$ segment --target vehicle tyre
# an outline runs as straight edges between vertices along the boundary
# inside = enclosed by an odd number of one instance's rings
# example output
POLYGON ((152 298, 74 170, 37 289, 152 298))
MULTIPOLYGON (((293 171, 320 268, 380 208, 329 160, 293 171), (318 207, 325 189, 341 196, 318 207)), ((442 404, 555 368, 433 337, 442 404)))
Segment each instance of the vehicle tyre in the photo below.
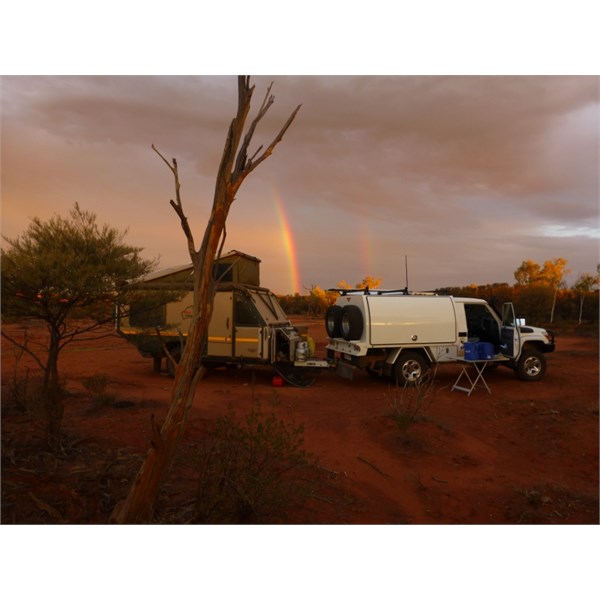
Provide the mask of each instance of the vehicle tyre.
POLYGON ((335 305, 329 307, 326 312, 325 317, 325 323, 327 334, 329 338, 336 338, 341 337, 341 317, 343 309, 341 306, 335 305))
MULTIPOLYGON (((179 345, 169 347, 169 351, 176 363, 179 363, 181 356, 181 349, 179 345)), ((167 372, 170 378, 175 378, 175 366, 168 356, 166 359, 167 367, 167 372)))
POLYGON ((362 336, 364 325, 363 315, 359 307, 352 305, 350 305, 343 308, 342 314, 340 322, 342 336, 346 341, 357 340, 362 336))
POLYGON ((538 350, 531 348, 525 348, 522 351, 517 363, 515 371, 519 379, 526 381, 539 381, 544 377, 546 369, 546 360, 543 354, 538 350))
POLYGON ((394 364, 393 373, 396 385, 409 386, 417 385, 427 379, 429 368, 429 364, 425 358, 418 352, 402 352, 394 364))

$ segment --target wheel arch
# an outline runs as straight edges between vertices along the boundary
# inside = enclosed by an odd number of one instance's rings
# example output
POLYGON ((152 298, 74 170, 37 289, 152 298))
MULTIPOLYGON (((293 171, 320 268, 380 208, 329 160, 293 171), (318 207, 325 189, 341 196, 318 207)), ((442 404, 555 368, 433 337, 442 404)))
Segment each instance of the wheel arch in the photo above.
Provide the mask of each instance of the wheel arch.
POLYGON ((431 350, 427 347, 402 347, 391 349, 387 356, 385 363, 390 366, 394 364, 400 356, 402 352, 415 352, 423 356, 426 361, 431 364, 435 363, 431 350))
POLYGON ((543 341, 539 340, 532 340, 524 343, 521 349, 521 353, 526 350, 536 350, 544 354, 548 352, 547 346, 543 341))

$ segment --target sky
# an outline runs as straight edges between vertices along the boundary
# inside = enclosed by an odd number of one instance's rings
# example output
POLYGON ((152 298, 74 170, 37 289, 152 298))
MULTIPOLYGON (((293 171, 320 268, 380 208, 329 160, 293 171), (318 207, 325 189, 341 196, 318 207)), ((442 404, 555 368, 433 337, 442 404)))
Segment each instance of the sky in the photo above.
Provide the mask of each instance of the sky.
MULTIPOLYGON (((599 77, 590 76, 258 76, 251 79, 255 86, 252 108, 256 111, 271 81, 275 102, 257 129, 251 149, 268 144, 297 105, 302 109, 274 153, 244 181, 228 219, 225 250, 238 250, 261 258, 261 283, 279 293, 305 293, 311 286, 334 287, 342 279, 352 286, 368 275, 382 278, 382 288, 404 288, 406 254, 410 289, 428 290, 446 286, 515 281, 513 274, 522 261, 567 258, 571 284, 579 273, 595 271, 598 255, 599 77)), ((152 143, 166 156, 178 158, 183 202, 198 243, 204 232, 228 125, 236 111, 237 83, 235 76, 8 76, 1 78, 2 235, 12 238, 24 231, 32 217, 49 218, 55 213, 66 215, 75 202, 97 214, 99 220, 128 231, 127 242, 144 248, 146 258, 159 258, 161 268, 188 263, 187 245, 169 201, 174 195, 172 174, 151 148, 152 143)))

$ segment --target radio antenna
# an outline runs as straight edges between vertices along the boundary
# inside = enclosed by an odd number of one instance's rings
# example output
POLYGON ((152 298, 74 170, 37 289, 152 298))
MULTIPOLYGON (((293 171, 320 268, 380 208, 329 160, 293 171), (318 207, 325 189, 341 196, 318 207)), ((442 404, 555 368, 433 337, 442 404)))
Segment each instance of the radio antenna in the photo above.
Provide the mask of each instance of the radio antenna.
POLYGON ((405 279, 406 285, 404 290, 404 294, 407 295, 409 294, 408 279, 408 263, 407 256, 405 253, 405 279))

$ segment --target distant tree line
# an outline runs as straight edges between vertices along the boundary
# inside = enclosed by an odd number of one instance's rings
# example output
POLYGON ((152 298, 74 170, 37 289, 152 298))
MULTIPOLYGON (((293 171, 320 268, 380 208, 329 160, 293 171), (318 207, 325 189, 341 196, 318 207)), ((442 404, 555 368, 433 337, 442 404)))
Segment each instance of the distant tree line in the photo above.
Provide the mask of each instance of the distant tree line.
POLYGON ((278 296, 279 301, 282 307, 287 314, 306 314, 314 316, 322 316, 330 305, 334 304, 339 294, 337 290, 360 289, 377 289, 381 284, 382 279, 370 275, 365 277, 353 287, 342 280, 331 290, 323 290, 320 286, 316 285, 311 286, 304 295, 298 293, 278 296))
MULTIPOLYGON (((563 278, 570 272, 566 267, 568 261, 563 258, 557 258, 540 265, 531 260, 524 261, 514 272, 515 284, 504 283, 478 284, 445 287, 434 290, 435 294, 479 298, 484 299, 499 310, 504 302, 512 302, 518 315, 533 324, 551 324, 557 322, 569 322, 595 324, 599 319, 599 300, 600 264, 596 266, 596 274, 588 273, 580 274, 574 284, 568 289, 563 278)), ((297 294, 279 296, 280 302, 287 314, 307 314, 317 316, 323 316, 328 306, 334 304, 338 295, 338 291, 326 291, 315 285, 310 288, 305 295, 297 294)), ((361 289, 368 287, 375 290, 381 283, 381 278, 367 276, 354 288, 361 289)), ((351 288, 343 280, 335 288, 351 288)))

